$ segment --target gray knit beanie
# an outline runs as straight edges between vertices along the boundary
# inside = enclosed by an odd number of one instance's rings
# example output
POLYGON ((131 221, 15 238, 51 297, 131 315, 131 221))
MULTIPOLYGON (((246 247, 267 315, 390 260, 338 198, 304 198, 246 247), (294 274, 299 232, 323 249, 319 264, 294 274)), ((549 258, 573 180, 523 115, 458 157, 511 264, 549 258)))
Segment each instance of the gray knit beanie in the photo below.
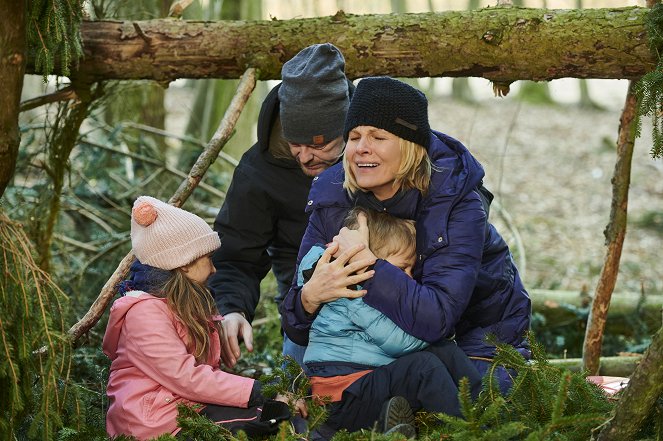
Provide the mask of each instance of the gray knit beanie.
POLYGON ((428 102, 424 94, 415 88, 405 83, 389 77, 368 77, 359 82, 353 95, 351 103, 347 113, 343 135, 347 142, 349 131, 358 126, 371 126, 385 130, 401 138, 411 141, 428 149, 431 141, 431 131, 428 119, 428 102))
POLYGON ((345 62, 340 50, 330 43, 312 45, 304 49, 282 66, 282 82, 278 92, 280 103, 280 116, 284 138, 289 142, 303 144, 323 145, 342 135, 344 118, 349 105, 348 82, 344 72, 345 62))
POLYGON ((184 266, 213 251, 220 247, 220 241, 218 233, 214 232, 203 219, 194 214, 148 196, 139 196, 134 203, 131 218, 131 234, 132 248, 136 256, 141 263, 166 270, 170 270, 184 266))

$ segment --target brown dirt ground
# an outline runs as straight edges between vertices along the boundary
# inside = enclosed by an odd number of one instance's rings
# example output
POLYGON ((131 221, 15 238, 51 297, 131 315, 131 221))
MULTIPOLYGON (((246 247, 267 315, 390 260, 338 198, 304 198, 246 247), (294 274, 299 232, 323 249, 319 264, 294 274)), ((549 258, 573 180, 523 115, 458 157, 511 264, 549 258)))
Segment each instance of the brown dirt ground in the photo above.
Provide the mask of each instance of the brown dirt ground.
MULTIPOLYGON (((607 248, 603 233, 608 223, 612 192, 611 183, 616 157, 615 144, 622 104, 613 105, 606 111, 586 110, 572 104, 548 106, 520 103, 514 98, 481 100, 480 105, 464 104, 441 96, 431 100, 430 110, 433 127, 459 139, 467 145, 483 164, 486 170, 485 184, 495 193, 497 202, 506 212, 510 222, 496 210, 491 211, 491 218, 507 238, 525 273, 524 280, 528 288, 575 290, 588 289, 590 293, 594 292, 607 248), (515 229, 520 236, 522 245, 517 247, 515 229)), ((628 217, 629 222, 615 291, 663 293, 663 270, 660 265, 659 258, 663 243, 663 162, 650 157, 651 125, 645 120, 641 137, 636 142, 633 158, 628 217), (647 228, 641 222, 651 214, 658 221, 647 228)))

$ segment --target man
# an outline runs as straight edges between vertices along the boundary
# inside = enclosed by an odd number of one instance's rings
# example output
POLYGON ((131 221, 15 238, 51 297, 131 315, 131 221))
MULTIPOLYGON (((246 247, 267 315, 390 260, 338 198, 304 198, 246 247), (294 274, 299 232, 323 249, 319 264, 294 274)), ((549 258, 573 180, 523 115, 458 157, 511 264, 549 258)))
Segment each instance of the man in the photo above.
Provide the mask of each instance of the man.
MULTIPOLYGON (((242 157, 234 175, 224 203, 215 221, 214 228, 220 235, 222 246, 212 257, 217 271, 208 282, 220 311, 224 316, 223 324, 225 335, 222 341, 222 359, 226 365, 232 367, 240 356, 239 337, 243 339, 247 350, 252 351, 253 334, 251 324, 260 296, 260 282, 272 268, 278 283, 278 303, 287 292, 293 279, 297 254, 308 220, 304 209, 312 179, 339 160, 343 152, 342 130, 353 86, 344 73, 344 58, 336 47, 328 43, 309 46, 285 63, 282 69, 282 83, 271 90, 262 105, 257 128, 258 140, 242 157)), ((286 337, 283 352, 302 362, 304 348, 291 342, 286 337)))

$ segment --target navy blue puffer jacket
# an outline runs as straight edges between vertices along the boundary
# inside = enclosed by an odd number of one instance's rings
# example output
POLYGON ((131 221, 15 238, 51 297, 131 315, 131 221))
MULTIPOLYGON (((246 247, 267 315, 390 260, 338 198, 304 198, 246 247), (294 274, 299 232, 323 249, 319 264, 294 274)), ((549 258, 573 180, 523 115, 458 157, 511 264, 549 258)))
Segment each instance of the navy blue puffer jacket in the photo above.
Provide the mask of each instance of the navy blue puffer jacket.
MULTIPOLYGON (((375 276, 363 284, 368 292, 363 299, 366 303, 383 313, 409 334, 430 343, 454 335, 459 346, 470 356, 493 357, 495 348, 484 341, 487 334, 494 334, 499 341, 513 345, 525 356, 530 356, 523 334, 529 329, 531 310, 530 299, 521 281, 507 245, 493 226, 489 222, 477 189, 485 175, 482 166, 459 141, 439 132, 433 132, 429 153, 434 169, 429 190, 424 196, 418 190, 408 190, 388 211, 394 216, 416 220, 417 259, 412 278, 384 260, 378 260, 375 266, 375 276)), ((331 241, 341 228, 345 215, 356 202, 343 188, 344 172, 341 164, 336 164, 315 179, 309 195, 307 209, 310 213, 309 223, 299 251, 298 263, 313 245, 331 241)), ((300 299, 301 289, 294 284, 281 305, 283 328, 291 340, 306 346, 310 327, 314 318, 304 311, 300 299)))

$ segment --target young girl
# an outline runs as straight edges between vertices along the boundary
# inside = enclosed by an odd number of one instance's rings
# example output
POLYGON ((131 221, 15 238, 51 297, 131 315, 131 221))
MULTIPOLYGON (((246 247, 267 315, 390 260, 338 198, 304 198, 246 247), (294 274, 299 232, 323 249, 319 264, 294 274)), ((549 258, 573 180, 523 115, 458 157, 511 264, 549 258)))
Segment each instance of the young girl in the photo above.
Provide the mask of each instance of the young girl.
MULTIPOLYGON (((220 239, 204 220, 193 214, 150 197, 141 196, 134 203, 131 220, 132 249, 138 259, 132 266, 132 277, 120 285, 121 298, 114 302, 103 342, 104 353, 112 360, 107 391, 110 403, 107 415, 107 432, 111 437, 123 434, 145 439, 168 433, 175 434, 179 431, 176 422, 178 404, 204 404, 201 413, 234 431, 242 429, 250 435, 252 430, 277 430, 276 421, 264 423, 258 421, 265 399, 261 393, 260 383, 252 379, 230 374, 219 369, 221 320, 214 302, 206 287, 206 280, 215 271, 209 255, 220 246, 220 239)), ((284 420, 289 412, 280 409, 284 420)), ((276 397, 284 403, 286 397, 276 397)), ((280 402, 271 406, 286 406, 280 402)))

